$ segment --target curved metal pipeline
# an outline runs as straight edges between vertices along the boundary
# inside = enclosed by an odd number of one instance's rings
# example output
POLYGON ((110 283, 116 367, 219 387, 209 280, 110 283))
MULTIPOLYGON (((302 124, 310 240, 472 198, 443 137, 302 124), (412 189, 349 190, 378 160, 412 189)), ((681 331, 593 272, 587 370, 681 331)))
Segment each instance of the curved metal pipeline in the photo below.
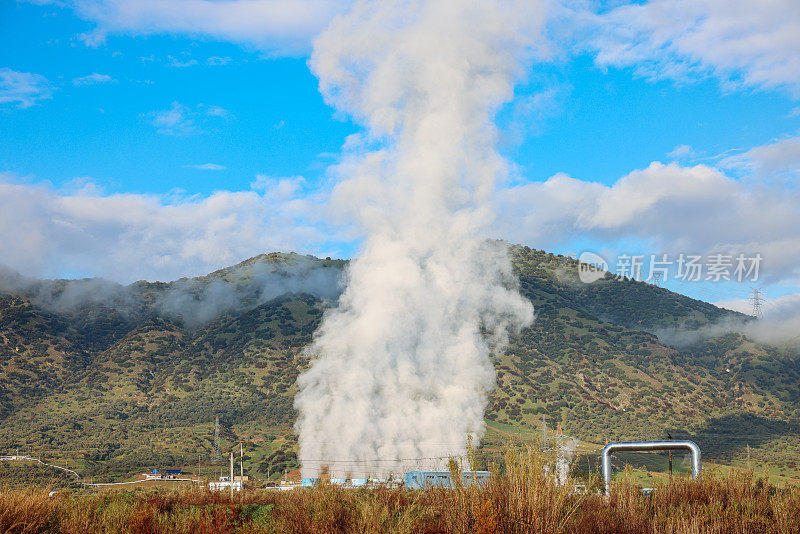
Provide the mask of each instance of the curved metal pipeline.
POLYGON ((692 441, 686 440, 665 440, 661 441, 616 442, 608 443, 601 452, 601 464, 606 496, 610 493, 611 473, 611 453, 622 451, 649 451, 672 450, 689 450, 692 456, 692 478, 695 479, 699 477, 701 470, 701 454, 699 446, 692 441))

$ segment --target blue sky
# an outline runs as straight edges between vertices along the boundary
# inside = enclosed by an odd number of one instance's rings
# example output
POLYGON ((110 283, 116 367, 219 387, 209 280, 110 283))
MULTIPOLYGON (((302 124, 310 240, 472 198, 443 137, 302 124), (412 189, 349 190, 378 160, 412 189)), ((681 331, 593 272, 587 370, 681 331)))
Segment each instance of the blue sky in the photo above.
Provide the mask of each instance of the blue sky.
POLYGON ((232 44, 174 36, 112 37, 106 45, 95 48, 85 46, 76 36, 91 30, 92 24, 79 20, 70 9, 12 2, 2 3, 2 66, 18 71, 32 72, 48 78, 53 96, 25 109, 4 109, 0 143, 2 170, 49 180, 59 187, 78 177, 89 176, 109 192, 165 193, 180 188, 191 194, 207 194, 217 189, 246 189, 257 173, 285 176, 306 173, 311 166, 317 171, 327 163, 325 154, 339 152, 345 136, 355 131, 353 125, 332 117, 303 58, 264 59, 263 54, 232 44), (171 109, 178 102, 184 118, 173 130, 153 124, 157 115, 171 109), (113 80, 76 86, 74 80, 97 72, 113 80), (186 166, 210 163, 227 167, 217 172, 207 172, 186 166))
MULTIPOLYGON (((0 2, 0 183, 7 216, 0 215, 0 234, 16 243, 0 254, 0 262, 31 276, 102 276, 123 281, 197 275, 269 250, 296 250, 320 255, 351 256, 358 248, 359 234, 328 215, 327 195, 335 178, 329 167, 338 162, 348 137, 363 130, 348 117, 325 103, 307 63, 313 37, 346 2, 270 3, 264 10, 229 20, 216 11, 228 3, 182 0, 168 8, 144 1, 78 0, 63 2, 0 2)), ((663 0, 633 6, 567 2, 551 12, 553 55, 533 62, 514 97, 499 113, 500 150, 514 167, 501 199, 512 197, 492 233, 512 241, 556 252, 595 250, 611 257, 620 252, 710 253, 721 250, 764 253, 768 279, 759 282, 773 299, 797 293, 800 253, 796 189, 800 164, 800 70, 796 56, 800 17, 791 0, 755 16, 735 7, 722 11, 716 2, 663 0), (645 10, 668 6, 686 17, 660 21, 645 10), (645 209, 618 219, 607 214, 629 204, 645 209), (571 206, 549 214, 556 197, 571 206), (577 31, 559 35, 565 18, 577 31), (702 183, 721 192, 720 197, 697 185, 702 183), (707 32, 697 21, 715 22, 707 32)), ((705 300, 735 300, 747 297, 748 284, 666 285, 705 300)))

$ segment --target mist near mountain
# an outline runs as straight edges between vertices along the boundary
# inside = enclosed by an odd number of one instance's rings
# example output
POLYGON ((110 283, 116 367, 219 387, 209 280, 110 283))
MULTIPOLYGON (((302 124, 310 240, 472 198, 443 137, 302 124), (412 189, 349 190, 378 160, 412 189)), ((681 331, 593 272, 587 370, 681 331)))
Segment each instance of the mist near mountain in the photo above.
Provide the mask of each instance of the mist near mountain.
POLYGON ((30 298, 35 305, 55 314, 67 314, 98 306, 109 308, 125 316, 140 315, 153 311, 163 316, 179 320, 190 328, 198 328, 226 313, 251 309, 285 294, 308 294, 323 301, 336 302, 341 292, 342 266, 330 265, 298 255, 290 255, 290 261, 273 262, 256 261, 226 269, 224 273, 213 274, 200 278, 182 279, 167 283, 138 282, 126 286, 99 278, 42 280, 24 276, 8 268, 0 267, 0 292, 23 295, 30 298))
POLYGON ((795 349, 800 347, 800 295, 787 295, 770 302, 762 317, 758 318, 744 315, 739 317, 727 317, 699 328, 690 328, 684 327, 654 330, 653 332, 663 341, 673 346, 686 347, 705 340, 730 333, 737 333, 745 336, 759 343, 778 346, 783 346, 795 349))

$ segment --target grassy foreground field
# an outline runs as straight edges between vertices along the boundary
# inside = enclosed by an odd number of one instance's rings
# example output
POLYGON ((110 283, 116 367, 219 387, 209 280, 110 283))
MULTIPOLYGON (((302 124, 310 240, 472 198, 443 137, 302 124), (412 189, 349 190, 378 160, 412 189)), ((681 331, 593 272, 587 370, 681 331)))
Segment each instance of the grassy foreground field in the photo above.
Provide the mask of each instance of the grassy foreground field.
POLYGON ((51 497, 42 489, 0 489, 0 533, 21 533, 244 533, 425 532, 487 533, 524 532, 551 533, 773 533, 800 532, 800 490, 793 488, 780 490, 742 470, 722 476, 707 476, 696 482, 679 476, 645 497, 628 472, 616 482, 610 499, 598 495, 599 481, 594 479, 586 494, 575 494, 567 487, 558 486, 545 474, 544 459, 534 452, 511 451, 506 454, 506 471, 495 475, 487 485, 418 491, 385 488, 350 490, 328 485, 288 492, 251 491, 234 497, 195 489, 100 493, 64 492, 51 497))

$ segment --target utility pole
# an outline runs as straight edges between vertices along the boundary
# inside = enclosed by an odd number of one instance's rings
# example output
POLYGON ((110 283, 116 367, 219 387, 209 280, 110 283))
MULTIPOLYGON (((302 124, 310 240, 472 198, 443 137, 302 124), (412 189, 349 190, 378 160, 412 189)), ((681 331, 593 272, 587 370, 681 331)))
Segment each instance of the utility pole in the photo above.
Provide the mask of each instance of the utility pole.
POLYGON ((230 453, 230 479, 229 477, 230 485, 230 493, 231 503, 233 500, 233 493, 234 489, 233 485, 234 479, 234 454, 232 450, 230 453))
POLYGON ((752 315, 760 320, 763 316, 763 306, 765 299, 762 294, 760 289, 751 287, 752 292, 751 293, 750 301, 752 305, 752 315))
POLYGON ((555 453, 554 468, 554 473, 557 484, 562 485, 566 484, 568 473, 568 463, 566 457, 565 437, 562 430, 561 424, 559 421, 555 432, 553 448, 555 453))
POLYGON ((541 450, 545 450, 546 448, 546 443, 547 439, 546 432, 547 434, 546 419, 546 415, 543 414, 541 418, 541 429, 542 433, 541 440, 541 450))
POLYGON ((240 499, 241 501, 243 498, 244 490, 244 486, 243 463, 243 444, 244 443, 240 442, 240 480, 241 484, 240 499))
POLYGON ((221 462, 220 446, 219 448, 220 436, 219 418, 217 415, 215 422, 214 440, 213 444, 212 459, 212 464, 217 464, 221 462))

